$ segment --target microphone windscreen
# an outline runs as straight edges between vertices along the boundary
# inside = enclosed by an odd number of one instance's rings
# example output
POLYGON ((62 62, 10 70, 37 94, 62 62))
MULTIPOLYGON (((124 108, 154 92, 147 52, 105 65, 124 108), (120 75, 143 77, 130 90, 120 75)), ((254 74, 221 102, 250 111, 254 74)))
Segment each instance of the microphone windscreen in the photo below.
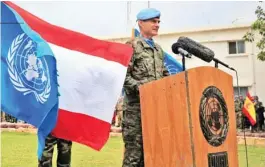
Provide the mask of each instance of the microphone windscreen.
POLYGON ((211 62, 214 57, 214 52, 208 48, 193 40, 186 37, 180 37, 177 42, 178 44, 176 45, 180 46, 185 50, 197 57, 207 62, 211 62))

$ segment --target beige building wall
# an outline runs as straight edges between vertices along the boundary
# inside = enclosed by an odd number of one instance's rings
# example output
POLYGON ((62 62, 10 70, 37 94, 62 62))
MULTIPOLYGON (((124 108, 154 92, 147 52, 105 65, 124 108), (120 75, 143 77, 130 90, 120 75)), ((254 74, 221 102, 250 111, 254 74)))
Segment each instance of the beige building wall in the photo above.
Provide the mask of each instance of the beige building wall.
MULTIPOLYGON (((181 56, 173 54, 171 48, 172 44, 176 42, 180 36, 185 36, 199 42, 207 47, 211 49, 215 52, 215 57, 224 62, 238 71, 239 82, 239 86, 245 88, 241 88, 241 92, 245 92, 246 88, 250 91, 251 95, 258 95, 261 101, 265 104, 265 62, 258 61, 256 57, 259 51, 255 44, 245 42, 245 53, 239 54, 229 54, 229 46, 228 42, 242 40, 243 35, 250 30, 250 25, 243 25, 239 26, 221 27, 205 29, 190 30, 181 32, 167 33, 160 34, 159 36, 155 37, 156 42, 160 44, 166 52, 176 57, 177 60, 181 62, 181 56)), ((192 57, 191 59, 186 59, 186 68, 191 68, 199 66, 214 66, 214 62, 207 63, 196 57, 192 57)), ((221 65, 219 65, 219 68, 233 76, 233 83, 235 87, 237 85, 236 78, 236 72, 229 70, 221 65)), ((125 43, 129 38, 127 37, 120 37, 118 38, 112 38, 108 40, 125 43)))

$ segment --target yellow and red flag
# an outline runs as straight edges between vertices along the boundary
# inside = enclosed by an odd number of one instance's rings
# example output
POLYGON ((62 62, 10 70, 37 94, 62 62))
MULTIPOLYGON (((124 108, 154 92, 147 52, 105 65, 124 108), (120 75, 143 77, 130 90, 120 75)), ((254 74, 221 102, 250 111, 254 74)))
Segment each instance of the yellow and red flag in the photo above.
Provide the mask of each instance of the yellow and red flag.
POLYGON ((244 114, 249 120, 252 125, 255 125, 256 123, 256 114, 254 104, 252 100, 253 100, 253 96, 252 98, 251 96, 248 91, 244 104, 243 109, 244 110, 242 110, 244 114))

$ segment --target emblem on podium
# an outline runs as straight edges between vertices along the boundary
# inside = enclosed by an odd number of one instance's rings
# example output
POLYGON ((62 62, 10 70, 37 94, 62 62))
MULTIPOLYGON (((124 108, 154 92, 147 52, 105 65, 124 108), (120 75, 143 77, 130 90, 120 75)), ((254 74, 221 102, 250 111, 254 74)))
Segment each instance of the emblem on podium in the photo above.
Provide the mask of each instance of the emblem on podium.
POLYGON ((200 106, 199 112, 200 116, 200 121, 201 129, 203 133, 205 138, 210 145, 215 146, 219 146, 225 141, 227 134, 229 126, 228 119, 228 115, 227 106, 221 91, 216 87, 212 86, 210 86, 205 89, 202 96, 200 106))

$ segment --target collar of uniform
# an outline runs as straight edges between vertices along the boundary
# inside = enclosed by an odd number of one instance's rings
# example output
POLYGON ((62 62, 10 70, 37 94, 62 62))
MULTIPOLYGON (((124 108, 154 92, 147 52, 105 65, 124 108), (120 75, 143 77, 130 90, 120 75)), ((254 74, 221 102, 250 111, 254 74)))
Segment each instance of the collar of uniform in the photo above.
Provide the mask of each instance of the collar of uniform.
POLYGON ((156 48, 157 49, 158 48, 157 45, 153 40, 154 39, 149 40, 151 39, 147 39, 145 38, 140 36, 140 38, 143 40, 141 40, 144 47, 147 48, 156 48), (151 42, 153 42, 153 44, 151 47, 151 42))
POLYGON ((151 39, 143 38, 148 45, 152 47, 155 47, 153 39, 151 39))

